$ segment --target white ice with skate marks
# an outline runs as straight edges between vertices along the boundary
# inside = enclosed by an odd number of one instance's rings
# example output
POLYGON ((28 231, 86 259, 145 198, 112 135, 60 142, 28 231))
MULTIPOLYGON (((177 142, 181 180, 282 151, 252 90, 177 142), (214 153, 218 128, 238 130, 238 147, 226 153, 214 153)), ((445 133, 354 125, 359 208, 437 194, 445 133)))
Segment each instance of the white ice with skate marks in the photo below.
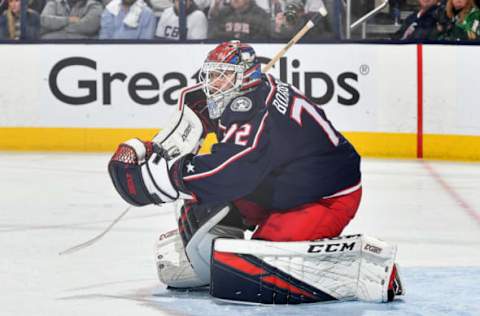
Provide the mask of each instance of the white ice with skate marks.
POLYGON ((373 304, 358 302, 307 304, 299 306, 248 306, 219 302, 211 299, 206 291, 186 292, 173 292, 158 283, 153 258, 155 240, 161 232, 169 231, 175 224, 167 206, 133 209, 98 243, 71 255, 59 256, 60 251, 89 239, 98 234, 127 207, 114 190, 106 170, 109 155, 51 154, 16 154, 2 153, 0 157, 0 281, 0 315, 129 315, 143 316, 156 315, 375 315, 480 315, 480 164, 435 162, 379 160, 364 159, 362 167, 364 195, 362 204, 357 216, 344 233, 364 233, 398 244, 398 260, 402 266, 401 274, 407 289, 407 295, 393 304, 373 304))

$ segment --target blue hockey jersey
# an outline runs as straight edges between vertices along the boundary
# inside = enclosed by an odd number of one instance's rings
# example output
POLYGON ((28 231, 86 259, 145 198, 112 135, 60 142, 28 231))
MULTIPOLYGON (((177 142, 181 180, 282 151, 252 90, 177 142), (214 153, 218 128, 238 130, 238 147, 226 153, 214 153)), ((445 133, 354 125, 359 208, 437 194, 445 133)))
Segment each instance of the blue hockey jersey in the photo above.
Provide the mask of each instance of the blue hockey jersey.
POLYGON ((360 187, 360 157, 353 147, 332 125, 321 108, 310 101, 294 87, 280 81, 269 75, 264 75, 260 86, 248 93, 231 100, 219 120, 210 124, 215 130, 219 142, 213 146, 210 154, 189 156, 182 160, 178 175, 181 188, 196 196, 200 204, 229 202, 241 198, 245 198, 271 210, 285 210, 326 197, 339 195, 350 192, 360 187))

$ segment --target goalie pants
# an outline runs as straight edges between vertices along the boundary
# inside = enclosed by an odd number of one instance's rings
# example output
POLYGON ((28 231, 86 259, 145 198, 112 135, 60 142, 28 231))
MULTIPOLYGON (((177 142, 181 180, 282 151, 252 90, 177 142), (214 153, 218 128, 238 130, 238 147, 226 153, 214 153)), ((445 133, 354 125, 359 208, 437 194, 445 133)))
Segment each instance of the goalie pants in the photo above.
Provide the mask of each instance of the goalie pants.
POLYGON ((309 203, 286 211, 279 212, 274 210, 268 211, 260 207, 254 203, 243 199, 235 201, 235 204, 249 224, 259 225, 252 238, 273 241, 306 241, 339 236, 346 226, 355 215, 360 203, 362 192, 361 188, 353 192, 342 196, 323 199, 313 203, 309 203))

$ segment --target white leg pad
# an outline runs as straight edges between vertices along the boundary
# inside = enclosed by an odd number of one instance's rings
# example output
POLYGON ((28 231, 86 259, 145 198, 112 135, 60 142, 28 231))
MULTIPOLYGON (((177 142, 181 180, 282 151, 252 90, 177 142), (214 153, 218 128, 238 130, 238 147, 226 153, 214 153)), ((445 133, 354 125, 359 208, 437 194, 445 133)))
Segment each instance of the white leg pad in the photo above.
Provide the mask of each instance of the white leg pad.
POLYGON ((256 256, 267 264, 279 270, 308 285, 318 289, 339 300, 352 300, 357 299, 372 302, 388 302, 387 290, 397 250, 396 246, 372 237, 357 235, 307 242, 276 242, 251 240, 216 239, 214 251, 256 256))
POLYGON ((184 247, 177 228, 167 233, 161 235, 156 246, 156 264, 158 276, 161 282, 171 287, 178 288, 191 288, 208 285, 208 280, 206 283, 204 279, 199 277, 193 269, 187 257, 186 258, 184 247))

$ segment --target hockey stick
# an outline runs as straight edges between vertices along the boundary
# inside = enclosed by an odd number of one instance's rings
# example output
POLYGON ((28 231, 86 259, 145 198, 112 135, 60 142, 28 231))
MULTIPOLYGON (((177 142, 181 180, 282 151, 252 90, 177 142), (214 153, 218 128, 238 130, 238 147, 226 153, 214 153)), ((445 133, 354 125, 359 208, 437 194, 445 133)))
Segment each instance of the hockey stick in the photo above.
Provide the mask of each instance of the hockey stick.
POLYGON ((319 10, 315 14, 295 36, 275 55, 266 66, 263 67, 262 72, 267 73, 278 60, 286 53, 289 48, 295 44, 312 28, 319 22, 321 18, 326 16, 328 13, 322 1, 319 10))
POLYGON ((59 255, 62 255, 74 253, 95 243, 99 240, 112 229, 113 226, 117 223, 127 214, 131 207, 132 206, 128 206, 107 228, 101 233, 93 238, 82 243, 72 247, 60 252, 59 255))

